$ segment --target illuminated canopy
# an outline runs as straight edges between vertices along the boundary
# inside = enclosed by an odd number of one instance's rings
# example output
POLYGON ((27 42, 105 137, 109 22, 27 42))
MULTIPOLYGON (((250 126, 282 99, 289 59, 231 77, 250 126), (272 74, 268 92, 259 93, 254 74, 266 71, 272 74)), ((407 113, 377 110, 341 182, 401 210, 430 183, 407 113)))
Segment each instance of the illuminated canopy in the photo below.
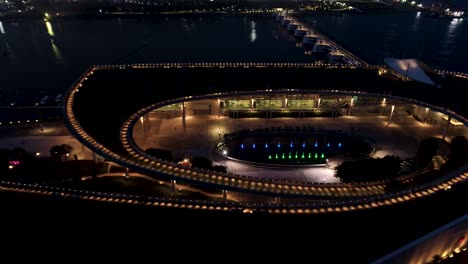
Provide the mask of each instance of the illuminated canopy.
POLYGON ((388 58, 384 58, 384 62, 395 71, 400 74, 407 78, 427 84, 432 85, 436 85, 431 79, 426 73, 432 71, 429 67, 420 61, 416 59, 399 59, 387 57, 388 58))

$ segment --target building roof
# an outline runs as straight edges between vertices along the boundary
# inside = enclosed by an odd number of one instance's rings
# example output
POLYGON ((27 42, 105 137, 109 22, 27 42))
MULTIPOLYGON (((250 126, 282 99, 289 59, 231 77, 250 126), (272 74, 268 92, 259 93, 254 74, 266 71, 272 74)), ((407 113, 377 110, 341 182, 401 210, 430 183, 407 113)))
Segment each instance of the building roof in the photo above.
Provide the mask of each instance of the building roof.
POLYGON ((434 81, 426 73, 433 71, 429 67, 420 61, 416 59, 399 59, 388 57, 384 58, 384 62, 395 71, 402 75, 410 79, 431 85, 435 85, 434 81))

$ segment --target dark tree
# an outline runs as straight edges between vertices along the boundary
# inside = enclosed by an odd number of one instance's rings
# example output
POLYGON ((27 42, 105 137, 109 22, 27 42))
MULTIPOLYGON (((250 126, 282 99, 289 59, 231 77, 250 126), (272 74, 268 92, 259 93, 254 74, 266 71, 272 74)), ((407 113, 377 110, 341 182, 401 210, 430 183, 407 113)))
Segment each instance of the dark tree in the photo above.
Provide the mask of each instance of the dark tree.
POLYGON ((194 167, 202 169, 212 170, 212 161, 204 157, 195 157, 191 159, 192 168, 193 167, 194 167))
POLYGON ((56 145, 51 148, 49 152, 50 152, 50 155, 53 160, 60 161, 68 154, 70 154, 73 149, 70 145, 64 144, 60 145, 56 145))
POLYGON ((453 138, 449 146, 450 150, 449 158, 448 163, 444 164, 443 169, 449 171, 457 168, 461 166, 462 166, 468 162, 468 140, 463 136, 458 136, 453 138))
POLYGON ((388 192, 392 192, 399 191, 405 188, 405 184, 402 182, 396 179, 391 179, 390 181, 385 184, 385 191, 388 192))
POLYGON ((453 138, 450 144, 450 159, 452 159, 458 162, 465 163, 463 162, 468 162, 468 140, 463 136, 458 136, 453 138))
POLYGON ((173 161, 173 157, 171 152, 167 150, 160 149, 154 148, 150 148, 146 150, 145 149, 145 153, 155 158, 161 159, 169 161, 173 161))
POLYGON ((6 149, 0 149, 0 171, 1 175, 7 175, 8 173, 9 159, 9 155, 10 151, 6 149))
POLYGON ((432 138, 428 138, 421 141, 418 147, 416 155, 416 163, 417 167, 422 168, 427 166, 432 159, 436 154, 438 149, 438 144, 436 140, 432 138))
POLYGON ((227 167, 222 165, 216 165, 212 167, 212 170, 215 171, 225 173, 227 172, 227 167))
POLYGON ((365 159, 354 161, 346 161, 342 163, 336 167, 336 175, 340 178, 342 182, 366 182, 388 180, 396 177, 399 173, 401 165, 401 159, 396 156, 386 156, 383 158, 369 159, 365 159))
POLYGON ((14 148, 11 153, 12 157, 19 160, 28 160, 32 158, 32 155, 24 149, 22 148, 14 148))

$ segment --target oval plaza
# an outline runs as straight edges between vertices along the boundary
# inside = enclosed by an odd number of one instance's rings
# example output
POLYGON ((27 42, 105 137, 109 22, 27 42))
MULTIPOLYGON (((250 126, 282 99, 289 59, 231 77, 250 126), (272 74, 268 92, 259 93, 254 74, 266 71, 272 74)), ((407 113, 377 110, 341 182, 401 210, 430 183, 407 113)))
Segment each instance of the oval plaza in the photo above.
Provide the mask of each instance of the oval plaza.
MULTIPOLYGON (((296 140, 298 135, 310 135, 324 130, 363 138, 373 148, 369 153, 373 158, 392 154, 407 158, 414 157, 419 141, 432 136, 448 143, 453 136, 468 136, 468 120, 463 116, 462 99, 453 96, 468 80, 464 74, 435 72, 433 78, 443 75, 436 86, 404 78, 388 66, 344 66, 317 64, 275 63, 174 63, 168 64, 106 65, 94 66, 84 73, 67 93, 64 108, 67 124, 73 134, 97 155, 135 171, 176 185, 180 183, 223 190, 224 196, 239 201, 234 205, 276 213, 295 212, 316 213, 353 210, 389 205, 433 194, 468 178, 467 165, 442 177, 393 192, 385 191, 385 182, 370 182, 355 184, 341 183, 333 174, 333 167, 340 162, 340 155, 328 156, 318 151, 316 157, 324 160, 313 166, 297 166, 301 159, 314 158, 313 143, 331 143, 311 140, 296 140), (275 163, 263 164, 233 158, 224 140, 237 133, 257 133, 254 141, 247 141, 245 147, 253 148, 256 140, 269 133, 280 133, 287 138, 281 142, 259 143, 258 147, 278 147, 282 144, 301 145, 311 144, 311 151, 284 152, 297 162, 288 163, 279 170, 275 163), (153 157, 144 152, 149 148, 170 150, 175 157, 188 158, 203 156, 227 167, 227 173, 205 170, 153 157), (295 140, 289 140, 289 133, 296 135, 295 140)), ((434 161, 431 170, 444 163, 443 157, 438 161, 434 161)), ((341 147, 343 143, 336 141, 334 147, 341 147)), ((402 175, 406 180, 414 175, 402 175)), ((275 158, 274 152, 268 156, 275 158)))

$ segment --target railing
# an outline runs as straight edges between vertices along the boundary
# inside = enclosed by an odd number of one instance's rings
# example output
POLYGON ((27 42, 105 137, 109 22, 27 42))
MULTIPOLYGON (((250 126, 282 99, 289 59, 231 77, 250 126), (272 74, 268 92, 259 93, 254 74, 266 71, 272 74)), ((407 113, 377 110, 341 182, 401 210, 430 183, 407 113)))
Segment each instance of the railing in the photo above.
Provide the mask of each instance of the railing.
MULTIPOLYGON (((104 157, 111 159, 124 166, 150 172, 158 172, 176 178, 188 172, 193 175, 186 179, 221 187, 232 188, 231 181, 237 181, 242 186, 248 186, 251 190, 258 191, 273 195, 285 195, 300 196, 313 194, 311 187, 306 183, 290 182, 280 182, 276 183, 266 182, 260 182, 256 179, 247 176, 210 172, 202 170, 188 170, 177 168, 171 163, 160 160, 151 160, 146 157, 140 157, 134 160, 123 157, 111 151, 97 142, 86 133, 75 118, 73 111, 74 94, 78 92, 84 81, 94 70, 120 68, 124 66, 104 66, 90 69, 81 76, 67 93, 63 109, 66 123, 73 135, 81 142, 104 157)), ((386 204, 396 202, 387 199, 397 199, 397 201, 409 199, 414 191, 421 192, 420 196, 424 196, 441 189, 448 184, 454 184, 467 179, 467 165, 441 178, 426 184, 404 191, 387 194, 370 195, 369 198, 350 198, 346 196, 346 201, 338 200, 330 202, 299 204, 266 204, 246 203, 242 206, 252 207, 278 208, 270 212, 283 212, 281 208, 320 208, 320 210, 311 212, 327 212, 326 207, 331 208, 336 205, 352 206, 347 209, 350 210, 356 205, 355 209, 371 208, 379 205, 373 205, 376 201, 386 204), (372 204, 366 203, 371 200, 372 204)), ((299 92, 337 94, 344 94, 366 96, 378 96, 406 101, 439 110, 462 121, 465 125, 468 123, 466 119, 449 110, 434 106, 415 100, 393 96, 351 91, 325 90, 306 91, 294 89, 286 89, 282 90, 264 90, 245 92, 218 93, 201 96, 188 96, 183 98, 168 100, 146 107, 131 116, 129 120, 133 120, 158 107, 180 101, 196 100, 198 98, 216 98, 234 94, 239 95, 269 93, 295 93, 299 92)), ((122 144, 130 146, 128 139, 131 135, 130 123, 126 122, 122 128, 122 144)), ((211 67, 218 67, 220 64, 207 64, 211 67)), ((320 193, 324 194, 324 187, 320 186, 320 193)), ((290 64, 289 67, 298 67, 298 64, 290 64)), ((172 67, 168 64, 160 64, 166 67, 172 67)), ((136 199, 143 196, 129 196, 136 199)), ((233 67, 243 67, 237 64, 233 67)), ((204 202, 197 201, 198 205, 204 202)), ((260 65, 265 68, 265 63, 260 65)), ((273 67, 283 67, 278 65, 273 67)))

